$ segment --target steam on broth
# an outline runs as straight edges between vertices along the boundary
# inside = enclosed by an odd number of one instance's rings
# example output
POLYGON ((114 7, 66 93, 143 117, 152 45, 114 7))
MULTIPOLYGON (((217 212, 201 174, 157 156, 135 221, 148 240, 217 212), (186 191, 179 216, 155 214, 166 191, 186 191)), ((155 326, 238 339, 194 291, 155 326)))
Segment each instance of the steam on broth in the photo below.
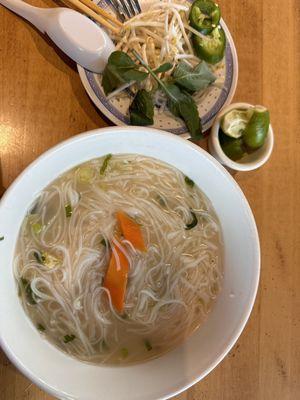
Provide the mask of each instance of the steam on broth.
POLYGON ((222 277, 221 258, 221 232, 219 223, 209 200, 191 180, 173 167, 158 160, 144 156, 127 154, 102 157, 83 164, 65 173, 44 189, 32 208, 28 212, 20 230, 14 268, 24 309, 34 324, 48 340, 70 355, 89 362, 115 364, 136 362, 155 357, 173 348, 180 343, 199 326, 209 311, 220 288, 222 277))

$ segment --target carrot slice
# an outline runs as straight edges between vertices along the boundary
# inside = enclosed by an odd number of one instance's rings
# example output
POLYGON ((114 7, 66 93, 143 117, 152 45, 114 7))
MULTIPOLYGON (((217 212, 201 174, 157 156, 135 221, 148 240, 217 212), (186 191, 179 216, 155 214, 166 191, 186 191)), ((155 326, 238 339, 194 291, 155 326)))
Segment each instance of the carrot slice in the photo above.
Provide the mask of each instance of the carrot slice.
POLYGON ((146 251, 146 248, 142 233, 140 226, 125 213, 121 211, 116 212, 116 216, 121 228, 121 230, 126 240, 130 241, 135 248, 136 249, 142 251, 146 251))
POLYGON ((109 265, 104 281, 103 286, 109 290, 113 306, 115 307, 117 311, 121 313, 124 308, 124 302, 127 284, 129 265, 128 259, 125 257, 124 253, 120 250, 118 246, 114 246, 115 253, 113 250, 111 257, 109 265), (115 251, 116 252, 118 259, 116 259, 115 251))

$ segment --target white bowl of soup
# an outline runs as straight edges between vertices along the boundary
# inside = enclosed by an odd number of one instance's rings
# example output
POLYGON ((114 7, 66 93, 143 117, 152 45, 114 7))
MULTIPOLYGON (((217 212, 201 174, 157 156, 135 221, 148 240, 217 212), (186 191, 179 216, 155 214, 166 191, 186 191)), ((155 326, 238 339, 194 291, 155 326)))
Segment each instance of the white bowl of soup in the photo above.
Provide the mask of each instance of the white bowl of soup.
POLYGON ((6 192, 0 203, 0 247, 2 274, 0 282, 0 331, 2 348, 22 373, 47 392, 60 399, 152 400, 169 398, 186 389, 204 377, 223 359, 239 337, 251 312, 258 287, 260 264, 259 240, 254 219, 246 198, 229 173, 205 151, 188 141, 170 134, 148 128, 116 127, 87 132, 66 141, 44 153, 21 174, 6 192))

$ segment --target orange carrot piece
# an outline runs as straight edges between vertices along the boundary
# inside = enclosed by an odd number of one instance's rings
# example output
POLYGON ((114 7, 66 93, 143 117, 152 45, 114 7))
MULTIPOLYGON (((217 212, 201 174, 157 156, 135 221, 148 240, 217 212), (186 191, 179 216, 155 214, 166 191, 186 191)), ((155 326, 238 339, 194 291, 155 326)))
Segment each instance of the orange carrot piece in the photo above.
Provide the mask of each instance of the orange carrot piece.
POLYGON ((117 254, 119 263, 119 269, 118 264, 114 251, 112 253, 109 265, 104 281, 103 286, 109 290, 113 306, 115 307, 117 311, 121 313, 124 308, 124 302, 127 284, 128 277, 129 263, 123 252, 119 249, 116 245, 114 248, 117 254))
POLYGON ((116 214, 117 219, 121 228, 121 230, 126 240, 130 241, 134 247, 136 249, 142 251, 146 251, 146 248, 142 233, 140 226, 125 213, 119 210, 116 214))

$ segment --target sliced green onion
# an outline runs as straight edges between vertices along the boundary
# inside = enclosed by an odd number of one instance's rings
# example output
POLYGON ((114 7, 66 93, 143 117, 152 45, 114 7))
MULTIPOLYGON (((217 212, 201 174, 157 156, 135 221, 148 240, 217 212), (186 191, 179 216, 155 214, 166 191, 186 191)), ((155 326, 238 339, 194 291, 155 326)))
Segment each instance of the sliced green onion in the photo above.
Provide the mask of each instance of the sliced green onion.
POLYGON ((39 323, 37 326, 37 328, 39 331, 44 332, 46 329, 43 325, 39 323))
POLYGON ((4 240, 4 236, 1 236, 0 239, 0 241, 3 241, 4 240))
POLYGON ((46 259, 45 255, 43 255, 43 253, 38 252, 34 252, 33 254, 38 263, 43 264, 45 263, 45 259, 46 259))
POLYGON ((127 358, 129 354, 129 352, 127 348, 121 348, 121 350, 120 350, 122 358, 127 358))
POLYGON ((194 181, 187 176, 186 175, 184 179, 186 184, 192 188, 192 186, 193 188, 195 184, 194 181))
POLYGON ((190 212, 191 212, 192 221, 188 224, 186 224, 185 229, 185 230, 189 230, 195 227, 198 223, 197 217, 195 213, 191 210, 190 212))
POLYGON ((90 183, 92 181, 94 174, 94 170, 90 167, 81 167, 79 170, 79 177, 80 181, 87 183, 90 183))
POLYGON ((149 340, 147 339, 145 339, 144 342, 145 348, 146 346, 147 351, 151 351, 153 348, 149 340))
POLYGON ((108 166, 108 164, 111 158, 112 158, 112 154, 109 154, 105 156, 103 163, 100 169, 100 175, 103 175, 105 172, 108 166))
POLYGON ((37 304, 36 303, 33 292, 31 286, 30 282, 26 279, 25 278, 21 278, 21 282, 24 289, 25 290, 26 298, 29 304, 33 305, 37 304))
POLYGON ((70 335, 69 336, 68 334, 64 336, 64 343, 68 343, 72 341, 76 338, 76 336, 72 334, 70 335))
POLYGON ((73 212, 71 204, 67 204, 66 206, 65 204, 65 209, 66 217, 69 218, 71 217, 73 212))
POLYGON ((33 223, 32 226, 33 232, 38 235, 42 230, 43 227, 42 226, 40 223, 33 223))

